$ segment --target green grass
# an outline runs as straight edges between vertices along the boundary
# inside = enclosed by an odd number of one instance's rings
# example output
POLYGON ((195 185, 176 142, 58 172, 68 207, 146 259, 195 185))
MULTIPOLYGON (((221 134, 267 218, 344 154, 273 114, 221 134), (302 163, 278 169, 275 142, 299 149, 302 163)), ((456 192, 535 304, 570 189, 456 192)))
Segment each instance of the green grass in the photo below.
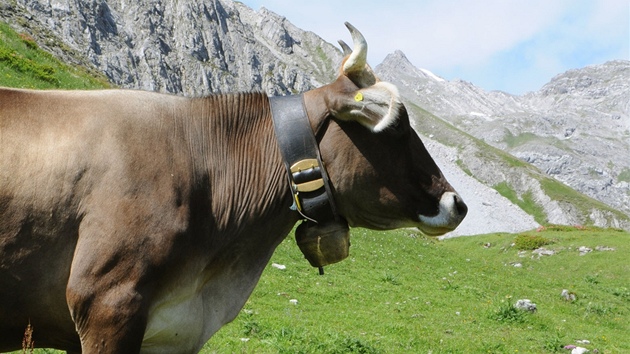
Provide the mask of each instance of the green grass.
POLYGON ((538 136, 532 133, 527 132, 521 133, 517 135, 513 135, 510 131, 506 129, 505 132, 504 142, 506 143, 509 148, 513 148, 527 144, 536 143, 538 142, 545 143, 563 150, 566 150, 567 148, 566 144, 561 140, 554 137, 548 137, 538 136))
POLYGON ((514 247, 518 250, 527 250, 531 251, 554 243, 554 241, 547 238, 543 236, 536 234, 530 234, 524 233, 516 236, 514 243, 514 247))
POLYGON ((17 33, 5 23, 0 22, 0 86, 24 88, 53 89, 57 88, 72 89, 90 89, 111 87, 105 77, 91 74, 81 67, 75 67, 64 64, 49 53, 40 49, 35 40, 27 34, 17 33))
POLYGON ((505 197, 513 203, 517 205, 524 211, 529 214, 533 216, 536 222, 540 224, 545 224, 548 222, 548 218, 545 212, 543 207, 536 203, 531 192, 529 191, 523 194, 520 198, 514 190, 510 186, 507 182, 502 182, 494 186, 494 189, 498 191, 501 195, 505 197))
POLYGON ((513 148, 517 146, 523 145, 529 142, 534 141, 541 139, 541 138, 532 133, 527 132, 521 133, 517 136, 513 135, 510 131, 506 129, 506 134, 504 140, 508 146, 508 147, 513 148))
POLYGON ((550 198, 559 202, 569 204, 581 211, 581 214, 588 215, 593 208, 596 208, 614 215, 621 220, 627 220, 628 216, 599 201, 580 193, 560 182, 550 177, 545 177, 540 179, 541 187, 550 198))
POLYGON ((561 348, 580 339, 590 339, 589 350, 598 349, 600 353, 630 352, 630 286, 629 282, 630 264, 626 258, 630 250, 630 234, 620 231, 591 228, 551 227, 541 232, 530 232, 523 235, 540 236, 555 242, 544 247, 558 252, 555 256, 533 257, 528 250, 519 257, 519 250, 513 245, 518 235, 499 234, 434 241, 410 231, 380 232, 353 229, 351 257, 343 262, 326 268, 326 275, 318 276, 302 257, 293 239, 289 238, 279 248, 271 261, 288 266, 284 271, 268 267, 254 293, 237 319, 217 333, 206 345, 202 353, 535 353, 563 352, 561 348), (513 310, 512 305, 520 298, 528 298, 539 306, 536 314, 513 310), (576 249, 580 247, 613 246, 616 251, 594 251, 581 257, 576 249), (576 294, 577 300, 569 303, 560 296, 564 288, 576 294), (297 305, 291 304, 289 299, 298 299, 297 305))
POLYGON ((617 178, 617 181, 620 182, 625 182, 623 181, 630 183, 630 168, 625 167, 621 172, 620 172, 617 178))

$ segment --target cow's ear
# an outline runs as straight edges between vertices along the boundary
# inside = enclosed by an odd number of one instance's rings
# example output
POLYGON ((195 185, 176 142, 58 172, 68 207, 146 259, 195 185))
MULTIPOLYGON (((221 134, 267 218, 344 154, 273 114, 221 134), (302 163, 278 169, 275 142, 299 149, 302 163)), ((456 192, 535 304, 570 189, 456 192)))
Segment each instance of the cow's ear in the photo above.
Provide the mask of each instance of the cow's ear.
POLYGON ((341 103, 341 107, 332 114, 337 118, 346 121, 356 121, 365 126, 374 132, 379 132, 394 124, 398 119, 398 115, 402 106, 397 89, 394 85, 386 82, 379 82, 369 87, 362 88, 355 92, 352 97, 347 96, 341 103))

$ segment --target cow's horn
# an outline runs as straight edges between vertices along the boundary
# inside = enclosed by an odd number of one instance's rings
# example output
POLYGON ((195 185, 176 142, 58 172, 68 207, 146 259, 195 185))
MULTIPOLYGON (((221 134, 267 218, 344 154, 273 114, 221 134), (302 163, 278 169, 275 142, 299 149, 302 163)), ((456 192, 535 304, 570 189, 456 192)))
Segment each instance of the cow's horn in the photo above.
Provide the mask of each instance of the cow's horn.
POLYGON ((353 40, 354 48, 351 53, 349 57, 344 64, 343 68, 343 72, 346 74, 354 73, 363 71, 367 62, 367 43, 365 39, 361 33, 353 26, 349 23, 345 22, 346 27, 348 28, 351 34, 353 40))
POLYGON ((338 40, 338 42, 343 51, 344 56, 347 56, 351 54, 352 52, 352 48, 346 43, 342 40, 338 40))

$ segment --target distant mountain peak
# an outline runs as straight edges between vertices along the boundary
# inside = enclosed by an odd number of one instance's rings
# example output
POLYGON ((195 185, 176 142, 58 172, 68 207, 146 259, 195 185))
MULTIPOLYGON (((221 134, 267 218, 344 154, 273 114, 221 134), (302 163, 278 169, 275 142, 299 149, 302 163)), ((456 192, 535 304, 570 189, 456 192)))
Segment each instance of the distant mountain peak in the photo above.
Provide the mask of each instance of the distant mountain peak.
POLYGON ((400 50, 397 50, 387 55, 382 64, 379 65, 377 70, 387 70, 386 68, 397 70, 402 70, 415 73, 418 76, 422 78, 429 79, 439 82, 446 82, 446 80, 440 77, 427 69, 418 68, 411 63, 404 53, 400 50))
MULTIPOLYGON (((619 91, 623 91, 610 86, 611 84, 620 85, 630 83, 630 61, 626 60, 615 60, 606 62, 602 64, 587 66, 583 68, 569 70, 554 77, 546 84, 542 87, 539 93, 543 95, 558 94, 566 94, 570 93, 576 95, 602 96, 619 91)), ((626 94, 630 92, 629 90, 625 90, 626 94)))
POLYGON ((385 60, 384 61, 390 60, 401 61, 405 61, 408 63, 410 63, 408 59, 404 53, 400 50, 395 50, 394 52, 387 55, 385 60))

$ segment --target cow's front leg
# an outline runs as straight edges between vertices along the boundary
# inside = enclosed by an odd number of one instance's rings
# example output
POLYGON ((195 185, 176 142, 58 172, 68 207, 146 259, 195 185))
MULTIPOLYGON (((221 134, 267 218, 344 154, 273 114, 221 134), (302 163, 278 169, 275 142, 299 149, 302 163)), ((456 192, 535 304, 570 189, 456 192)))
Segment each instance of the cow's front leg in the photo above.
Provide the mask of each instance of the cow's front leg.
POLYGON ((147 321, 147 286, 142 284, 146 276, 140 268, 141 260, 119 254, 113 254, 96 248, 91 251, 89 255, 75 255, 66 293, 69 308, 81 341, 83 354, 96 353, 139 353, 147 321))

